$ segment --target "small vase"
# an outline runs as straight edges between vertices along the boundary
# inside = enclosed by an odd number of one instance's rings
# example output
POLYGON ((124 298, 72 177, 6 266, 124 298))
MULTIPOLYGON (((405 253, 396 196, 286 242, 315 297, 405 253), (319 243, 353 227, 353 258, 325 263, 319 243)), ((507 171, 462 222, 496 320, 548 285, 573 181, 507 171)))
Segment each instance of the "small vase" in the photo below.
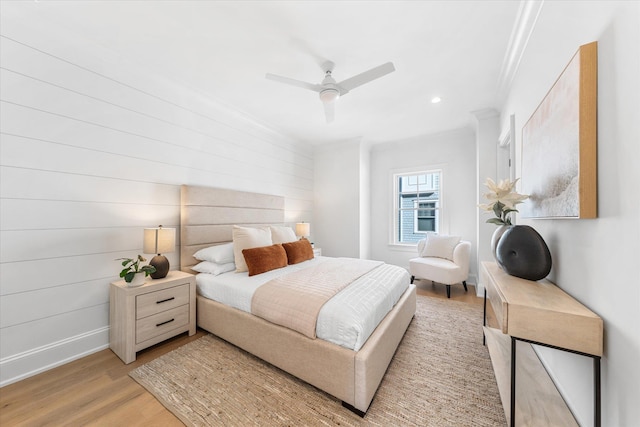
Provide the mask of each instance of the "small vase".
POLYGON ((543 238, 532 227, 525 225, 517 225, 515 226, 509 226, 500 239, 497 246, 496 255, 496 259, 499 266, 509 275, 533 281, 539 280, 547 276, 551 270, 552 262, 550 252, 543 238))
POLYGON ((141 286, 145 283, 146 277, 144 272, 140 272, 142 273, 136 273, 133 278, 131 282, 127 282, 128 287, 136 287, 141 286))
POLYGON ((497 259, 496 252, 499 241, 504 233, 506 232, 509 227, 508 225, 501 225, 496 228, 496 229, 493 234, 491 240, 491 246, 492 254, 495 260, 497 261, 497 259))

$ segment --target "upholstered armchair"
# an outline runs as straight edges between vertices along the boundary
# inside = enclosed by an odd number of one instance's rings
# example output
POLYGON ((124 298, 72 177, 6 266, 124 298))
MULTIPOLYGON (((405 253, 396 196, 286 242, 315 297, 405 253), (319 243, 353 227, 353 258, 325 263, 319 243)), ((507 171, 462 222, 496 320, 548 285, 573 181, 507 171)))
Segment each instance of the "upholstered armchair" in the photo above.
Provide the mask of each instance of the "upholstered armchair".
POLYGON ((419 256, 410 260, 409 264, 412 284, 415 278, 431 280, 432 282, 446 284, 447 297, 450 299, 451 285, 462 283, 466 292, 467 290, 466 280, 468 279, 471 242, 461 240, 456 236, 446 236, 433 234, 418 242, 417 249, 419 256))

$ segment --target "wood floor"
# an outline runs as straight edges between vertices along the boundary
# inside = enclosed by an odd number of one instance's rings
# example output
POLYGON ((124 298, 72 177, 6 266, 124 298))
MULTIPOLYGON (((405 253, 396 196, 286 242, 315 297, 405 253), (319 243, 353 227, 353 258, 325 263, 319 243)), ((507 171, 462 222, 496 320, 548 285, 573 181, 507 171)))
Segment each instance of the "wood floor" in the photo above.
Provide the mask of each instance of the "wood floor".
MULTIPOLYGON (((120 426, 124 424, 128 426, 182 426, 181 422, 167 410, 149 393, 127 375, 131 370, 206 334, 202 329, 190 338, 186 333, 138 353, 136 361, 126 366, 109 348, 38 375, 4 387, 0 389, 0 426, 62 426, 67 425, 80 426, 120 426)), ((451 290, 451 300, 482 305, 482 299, 475 296, 475 288, 469 285, 469 291, 465 293, 463 287, 455 285, 451 290)), ((418 295, 446 298, 445 285, 433 285, 429 282, 416 280, 418 295)))

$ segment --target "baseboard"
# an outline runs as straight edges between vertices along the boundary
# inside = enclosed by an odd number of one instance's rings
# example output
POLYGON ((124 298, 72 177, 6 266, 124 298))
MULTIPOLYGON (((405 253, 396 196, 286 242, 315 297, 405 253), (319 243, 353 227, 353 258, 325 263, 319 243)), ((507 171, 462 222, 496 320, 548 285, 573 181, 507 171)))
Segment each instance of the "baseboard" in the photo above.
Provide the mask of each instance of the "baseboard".
POLYGON ((109 326, 98 329, 17 354, 0 360, 0 388, 70 362, 109 347, 109 326))

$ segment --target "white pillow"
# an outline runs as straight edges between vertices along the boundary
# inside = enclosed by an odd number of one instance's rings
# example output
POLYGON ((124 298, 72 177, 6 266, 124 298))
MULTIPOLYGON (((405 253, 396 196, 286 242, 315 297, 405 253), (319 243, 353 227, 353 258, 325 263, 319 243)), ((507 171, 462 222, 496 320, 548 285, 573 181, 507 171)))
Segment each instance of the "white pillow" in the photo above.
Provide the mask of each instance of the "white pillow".
POLYGON ((198 264, 190 268, 193 270, 202 273, 206 273, 214 275, 219 275, 223 273, 232 271, 236 268, 234 262, 220 264, 208 261, 203 261, 198 264))
POLYGON ((234 263, 234 249, 233 242, 222 244, 204 248, 196 252, 193 256, 197 259, 201 261, 208 261, 219 264, 234 263))
POLYGON ((427 238, 424 248, 421 254, 422 257, 435 257, 453 260, 453 253, 461 238, 460 236, 454 236, 430 234, 427 238))
POLYGON ((275 244, 287 243, 297 241, 298 239, 294 231, 291 227, 283 226, 270 226, 271 235, 272 243, 275 244))
POLYGON ((242 252, 243 249, 247 249, 272 245, 271 232, 268 227, 260 228, 243 227, 234 225, 232 231, 234 256, 236 267, 236 272, 242 272, 249 271, 242 252))

